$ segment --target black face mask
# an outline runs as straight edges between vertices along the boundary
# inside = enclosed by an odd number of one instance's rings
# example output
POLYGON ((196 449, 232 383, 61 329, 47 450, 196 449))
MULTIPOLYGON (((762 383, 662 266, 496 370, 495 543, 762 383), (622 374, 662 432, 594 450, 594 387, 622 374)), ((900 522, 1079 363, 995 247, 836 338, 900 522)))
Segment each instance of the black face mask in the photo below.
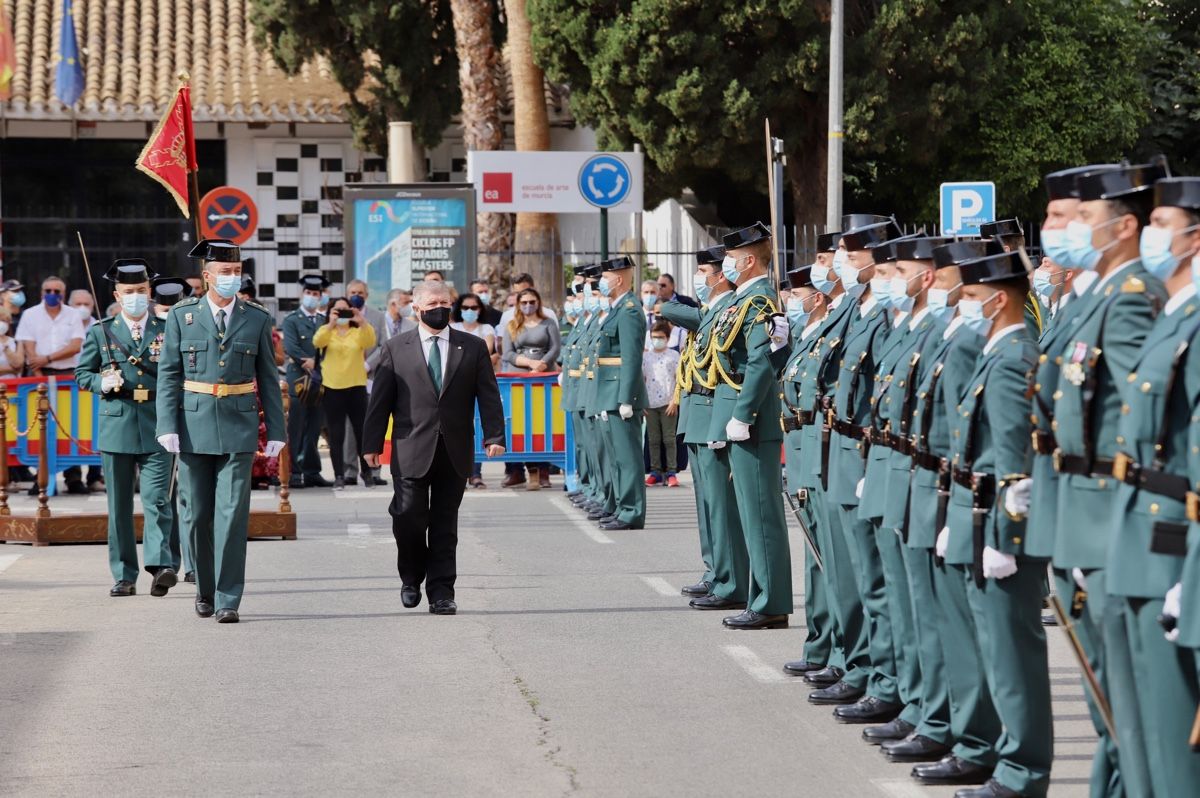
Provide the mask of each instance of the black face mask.
POLYGON ((430 328, 439 331, 447 327, 450 321, 450 308, 442 307, 438 307, 420 311, 420 321, 430 328))

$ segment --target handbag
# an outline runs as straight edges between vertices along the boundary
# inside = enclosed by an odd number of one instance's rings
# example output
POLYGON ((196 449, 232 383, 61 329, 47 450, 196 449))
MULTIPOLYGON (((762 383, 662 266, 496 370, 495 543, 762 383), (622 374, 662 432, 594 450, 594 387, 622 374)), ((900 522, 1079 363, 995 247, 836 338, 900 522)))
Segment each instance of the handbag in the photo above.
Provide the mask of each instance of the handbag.
POLYGON ((298 401, 307 408, 314 408, 319 404, 323 395, 323 385, 320 373, 320 366, 322 358, 322 352, 317 352, 315 359, 315 368, 311 371, 304 370, 303 375, 291 384, 298 401))

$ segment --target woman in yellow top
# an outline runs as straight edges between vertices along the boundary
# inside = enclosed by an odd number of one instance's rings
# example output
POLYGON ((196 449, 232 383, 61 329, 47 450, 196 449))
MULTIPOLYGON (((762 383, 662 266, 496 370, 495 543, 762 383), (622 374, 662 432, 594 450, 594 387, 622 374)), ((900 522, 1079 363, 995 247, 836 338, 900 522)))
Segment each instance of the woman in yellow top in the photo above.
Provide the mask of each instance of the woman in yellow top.
MULTIPOLYGON (((362 474, 372 473, 361 456, 363 428, 367 407, 367 376, 364 353, 376 344, 375 332, 358 309, 354 308, 345 297, 331 301, 327 322, 313 335, 313 343, 321 355, 320 366, 324 390, 322 404, 335 476, 334 489, 344 488, 343 448, 347 418, 355 437, 354 451, 359 458, 362 474)), ((366 485, 371 486, 371 480, 366 480, 366 485)))

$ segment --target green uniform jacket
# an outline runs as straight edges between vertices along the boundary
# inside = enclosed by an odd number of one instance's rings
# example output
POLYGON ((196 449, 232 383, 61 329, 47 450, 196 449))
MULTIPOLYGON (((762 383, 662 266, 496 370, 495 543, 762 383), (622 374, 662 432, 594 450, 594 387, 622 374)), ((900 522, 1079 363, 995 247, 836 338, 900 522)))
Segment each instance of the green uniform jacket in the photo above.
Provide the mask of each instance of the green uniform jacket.
MULTIPOLYGON (((985 341, 982 336, 962 326, 956 319, 934 341, 936 348, 922 365, 917 392, 912 431, 919 448, 949 462, 951 455, 952 425, 956 417, 956 407, 974 370, 985 341)), ((910 547, 933 549, 940 529, 936 526, 938 473, 914 465, 910 489, 910 507, 907 542, 910 547)))
MULTIPOLYGON (((1190 391, 1184 375, 1190 361, 1200 360, 1200 352, 1191 351, 1192 345, 1200 345, 1197 334, 1200 329, 1200 301, 1194 295, 1169 315, 1160 315, 1145 338, 1140 357, 1135 363, 1119 425, 1118 448, 1140 465, 1187 479, 1189 435, 1196 395, 1190 391)), ((1184 502, 1125 484, 1119 484, 1110 523, 1111 546, 1108 552, 1106 586, 1108 594, 1135 598, 1160 599, 1180 578, 1186 546, 1187 522, 1184 502), (1157 553, 1152 548, 1161 551, 1174 546, 1175 554, 1157 553)), ((1190 613, 1200 607, 1184 605, 1190 613)))
POLYGON ((579 409, 577 396, 582 377, 579 366, 583 356, 578 343, 585 329, 585 322, 580 318, 575 324, 571 325, 562 342, 562 353, 560 406, 564 412, 573 412, 579 409))
MULTIPOLYGON (((869 425, 873 382, 871 378, 875 371, 886 342, 886 338, 891 316, 877 301, 863 316, 860 303, 855 320, 848 330, 839 361, 839 370, 833 402, 834 418, 861 428, 869 425)), ((836 503, 847 506, 856 506, 859 502, 856 492, 858 483, 865 473, 863 450, 865 442, 835 432, 832 434, 828 481, 830 498, 836 503)))
MULTIPOLYGON (((1143 341, 1165 299, 1164 286, 1135 261, 1102 286, 1094 287, 1081 307, 1062 355, 1053 422, 1058 447, 1064 455, 1111 460, 1118 449, 1117 438, 1123 398, 1143 341), (1085 401, 1085 393, 1095 394, 1091 401, 1085 401)), ((1062 474, 1059 481, 1058 517, 1053 560, 1056 567, 1090 569, 1103 567, 1106 559, 1116 481, 1110 476, 1062 474)))
POLYGON ((286 357, 286 378, 290 387, 305 375, 298 362, 304 359, 317 357, 317 351, 313 344, 313 336, 327 320, 326 316, 319 313, 310 318, 302 311, 298 309, 287 315, 284 319, 282 326, 284 350, 286 357))
POLYGON ((771 315, 777 311, 770 280, 763 278, 744 286, 742 293, 735 292, 731 302, 715 321, 713 334, 719 350, 717 355, 726 374, 736 380, 740 374, 740 391, 723 379, 717 384, 708 441, 726 441, 726 424, 732 417, 751 426, 750 441, 782 440, 782 430, 778 420, 781 414, 776 371, 777 365, 790 354, 790 346, 772 354, 770 346, 771 315))
MULTIPOLYGON (((1200 648, 1200 613, 1193 609, 1200 606, 1200 522, 1189 520, 1187 551, 1180 580, 1182 584, 1181 607, 1186 608, 1177 624, 1180 634, 1177 644, 1195 649, 1200 648)), ((1187 359, 1184 379, 1192 412, 1188 426, 1187 474, 1193 492, 1200 492, 1200 353, 1192 352, 1187 359)), ((1200 342, 1194 342, 1192 346, 1200 346, 1200 342)))
MULTIPOLYGON (((818 333, 821 325, 817 325, 807 338, 802 337, 794 342, 792 359, 786 364, 782 375, 783 403, 782 411, 784 419, 795 418, 798 413, 813 413, 814 397, 803 392, 808 367, 817 370, 811 354, 820 346, 822 340, 818 333)), ((788 489, 793 492, 799 488, 808 487, 809 479, 803 471, 804 462, 803 448, 806 444, 806 431, 817 424, 811 423, 802 428, 785 431, 785 464, 788 489)))
MULTIPOLYGON (((957 416, 952 435, 952 460, 958 468, 970 468, 974 473, 990 475, 994 481, 995 495, 984 521, 984 545, 1012 555, 1024 556, 1025 519, 1012 518, 1003 508, 1004 486, 1029 474, 1031 464, 1030 437, 1031 423, 1028 411, 1028 394, 1037 362, 1038 350, 1026 326, 1022 325, 997 340, 992 350, 980 358, 957 409, 957 416)), ((946 563, 963 565, 973 563, 973 499, 971 491, 956 482, 952 484, 947 516, 950 537, 946 563)))
POLYGON ((645 389, 642 371, 642 355, 645 347, 646 323, 639 306, 628 292, 617 299, 595 335, 594 387, 595 395, 593 406, 596 413, 603 411, 614 412, 623 404, 631 405, 635 412, 645 408, 645 389), (620 365, 603 365, 602 359, 620 358, 620 365))
MULTIPOLYGON (((719 315, 735 297, 734 291, 727 291, 714 299, 701 310, 674 301, 663 304, 659 314, 672 323, 691 331, 688 346, 702 358, 708 353, 712 338, 712 328, 719 315)), ((708 442, 707 436, 711 419, 714 392, 706 395, 707 391, 700 386, 694 386, 701 388, 705 393, 681 393, 680 410, 678 429, 684 436, 684 443, 702 445, 708 442)))
POLYGON ((576 398, 577 408, 588 416, 597 416, 602 408, 595 407, 597 391, 596 347, 601 326, 607 317, 607 312, 593 314, 578 341, 582 358, 580 362, 581 381, 576 398))
MULTIPOLYGON (((894 382, 901 378, 895 374, 899 363, 907 361, 902 359, 907 348, 906 343, 910 336, 909 325, 910 317, 907 313, 900 317, 898 327, 896 317, 889 310, 886 337, 872 378, 870 403, 871 407, 868 425, 875 431, 882 431, 887 425, 887 419, 884 413, 886 402, 890 401, 894 382)), ((865 520, 881 519, 885 510, 886 486, 891 450, 882 444, 870 447, 864 469, 864 490, 859 502, 858 516, 865 520)))
POLYGON ((286 434, 271 332, 273 326, 269 312, 262 306, 236 298, 224 337, 218 335, 211 307, 206 298, 189 298, 174 306, 168 316, 162 357, 160 361, 157 401, 157 436, 179 434, 181 453, 216 454, 258 452, 258 413, 260 400, 264 414, 268 440, 286 441, 286 434), (185 380, 214 384, 240 384, 257 380, 258 396, 253 393, 220 397, 183 390, 185 380))
MULTIPOLYGON (((819 339, 801 370, 798 394, 810 410, 820 417, 823 413, 825 403, 833 401, 830 395, 835 389, 842 347, 850 326, 857 317, 857 303, 847 295, 843 295, 837 307, 833 308, 814 333, 819 339)), ((823 419, 814 419, 814 423, 801 429, 799 468, 798 478, 802 481, 795 487, 817 488, 821 486, 822 468, 822 445, 823 419)))
POLYGON ((78 365, 75 370, 75 379, 81 389, 101 394, 95 446, 98 451, 116 454, 149 454, 163 451, 156 439, 156 411, 154 395, 164 339, 164 322, 148 312, 142 320, 143 328, 140 342, 135 344, 121 314, 92 325, 85 337, 78 365), (114 359, 125 383, 117 392, 105 394, 101 390, 101 373, 108 370, 114 359), (138 402, 133 398, 135 389, 147 390, 149 401, 138 402), (109 339, 105 339, 105 328, 108 332, 109 339))

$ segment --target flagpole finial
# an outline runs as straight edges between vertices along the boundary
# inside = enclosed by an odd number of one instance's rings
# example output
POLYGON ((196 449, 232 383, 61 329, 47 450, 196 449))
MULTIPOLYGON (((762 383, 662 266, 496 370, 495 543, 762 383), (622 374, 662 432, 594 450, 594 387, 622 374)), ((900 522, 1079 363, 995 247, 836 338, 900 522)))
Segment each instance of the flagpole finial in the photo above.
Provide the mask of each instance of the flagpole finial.
POLYGON ((180 70, 177 74, 177 79, 182 83, 186 83, 190 82, 190 75, 187 70, 180 70))

